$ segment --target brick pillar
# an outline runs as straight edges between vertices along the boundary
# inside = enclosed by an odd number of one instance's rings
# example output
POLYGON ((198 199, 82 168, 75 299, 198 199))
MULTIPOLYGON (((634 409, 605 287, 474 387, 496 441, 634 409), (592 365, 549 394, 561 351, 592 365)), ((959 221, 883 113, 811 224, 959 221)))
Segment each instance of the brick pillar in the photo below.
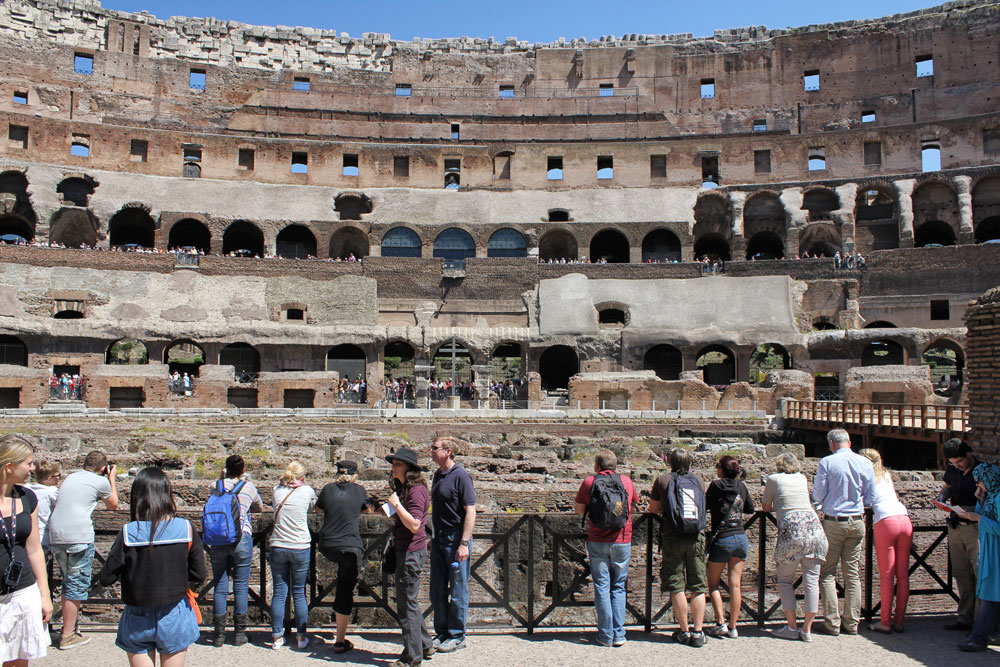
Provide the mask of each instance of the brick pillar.
POLYGON ((971 444, 978 458, 1000 463, 1000 287, 996 287, 983 294, 966 312, 967 336, 967 362, 965 377, 970 413, 970 425, 972 429, 971 444))
POLYGON ((953 181, 956 187, 959 211, 959 235, 958 242, 961 244, 971 244, 975 242, 973 211, 971 189, 971 177, 962 175, 953 177, 953 181))

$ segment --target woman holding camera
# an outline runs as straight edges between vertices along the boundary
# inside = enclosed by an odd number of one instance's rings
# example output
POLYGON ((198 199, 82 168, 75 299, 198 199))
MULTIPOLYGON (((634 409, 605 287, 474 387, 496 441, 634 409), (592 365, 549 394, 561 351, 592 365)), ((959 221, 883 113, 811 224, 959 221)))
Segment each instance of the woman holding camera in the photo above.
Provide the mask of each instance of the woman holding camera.
POLYGON ((716 467, 718 478, 711 483, 706 493, 706 507, 710 512, 712 521, 711 540, 708 557, 707 578, 711 601, 717 625, 704 633, 717 638, 738 638, 737 626, 742 603, 741 588, 743 567, 750 546, 743 525, 743 514, 751 514, 754 510, 753 503, 743 479, 745 474, 735 457, 727 455, 720 458, 716 467), (727 625, 720 587, 722 572, 728 567, 727 580, 730 598, 730 617, 727 625))
POLYGON ((393 667, 414 667, 435 652, 432 641, 422 615, 418 600, 421 572, 427 556, 427 537, 425 527, 430 500, 427 484, 419 466, 417 452, 401 446, 395 453, 385 458, 392 464, 390 483, 393 491, 388 500, 388 505, 394 510, 396 520, 393 538, 396 555, 395 585, 397 610, 402 630, 404 649, 399 659, 393 663, 393 667))
POLYGON ((24 486, 34 468, 34 449, 28 441, 17 435, 9 435, 0 439, 0 540, 4 541, 0 548, 0 627, 4 641, 0 641, 0 662, 6 667, 24 667, 30 659, 44 657, 50 641, 45 626, 52 614, 52 608, 38 526, 37 505, 34 493, 24 486))

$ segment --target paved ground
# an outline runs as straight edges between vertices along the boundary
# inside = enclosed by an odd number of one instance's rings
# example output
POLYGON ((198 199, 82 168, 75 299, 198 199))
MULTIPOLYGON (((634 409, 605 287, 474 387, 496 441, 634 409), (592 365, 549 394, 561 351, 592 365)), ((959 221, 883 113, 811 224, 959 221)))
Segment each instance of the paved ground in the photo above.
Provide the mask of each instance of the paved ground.
MULTIPOLYGON (((918 618, 909 621, 906 634, 886 636, 866 632, 859 636, 826 637, 815 633, 813 644, 776 639, 752 626, 740 629, 741 637, 736 640, 710 640, 701 650, 670 643, 670 627, 647 634, 638 630, 630 631, 627 645, 619 648, 601 648, 588 643, 593 634, 585 630, 538 630, 533 636, 518 630, 476 631, 470 635, 467 648, 451 655, 436 655, 427 667, 583 666, 597 664, 603 667, 645 665, 682 661, 726 666, 751 665, 758 667, 779 664, 816 665, 947 665, 960 662, 963 667, 1000 666, 1000 647, 981 654, 960 653, 955 646, 964 636, 942 630, 943 618, 918 618)), ((284 648, 276 652, 264 646, 270 634, 262 629, 251 634, 251 644, 238 648, 229 645, 219 650, 200 642, 189 650, 187 664, 196 667, 254 667, 315 665, 317 659, 356 665, 389 665, 400 651, 399 632, 366 631, 350 636, 356 649, 344 655, 333 654, 331 633, 325 629, 315 634, 309 649, 301 651, 284 648)), ((126 663, 126 655, 114 646, 114 630, 88 633, 94 640, 87 646, 64 652, 52 648, 47 658, 31 663, 40 667, 91 665, 103 667, 126 663)))

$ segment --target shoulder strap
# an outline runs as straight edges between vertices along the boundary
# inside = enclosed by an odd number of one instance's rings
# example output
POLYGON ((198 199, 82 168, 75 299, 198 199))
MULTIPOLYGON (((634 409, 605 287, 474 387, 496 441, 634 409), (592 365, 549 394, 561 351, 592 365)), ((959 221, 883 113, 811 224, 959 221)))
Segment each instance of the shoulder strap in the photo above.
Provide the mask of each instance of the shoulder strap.
POLYGON ((231 492, 235 495, 238 495, 242 488, 245 486, 246 482, 245 480, 240 480, 234 487, 231 492))
POLYGON ((274 522, 276 525, 280 511, 291 496, 299 487, 294 487, 286 496, 282 501, 277 508, 274 513, 274 522))

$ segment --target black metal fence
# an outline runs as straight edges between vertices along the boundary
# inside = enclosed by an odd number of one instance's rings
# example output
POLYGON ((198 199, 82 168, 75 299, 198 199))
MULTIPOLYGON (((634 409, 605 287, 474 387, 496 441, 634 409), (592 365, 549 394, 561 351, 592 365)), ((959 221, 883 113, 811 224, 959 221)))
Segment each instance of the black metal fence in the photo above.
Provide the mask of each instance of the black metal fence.
MULTIPOLYGON (((479 516, 474 534, 470 588, 470 626, 517 626, 530 632, 539 627, 569 627, 593 625, 589 618, 572 609, 593 606, 585 531, 577 516, 557 513, 512 513, 479 516)), ((648 632, 663 619, 670 607, 668 594, 658 591, 660 515, 636 514, 633 518, 633 546, 627 608, 630 626, 640 626, 648 632)), ((759 625, 784 618, 773 582, 772 552, 777 523, 772 513, 756 512, 744 522, 752 546, 744 575, 742 617, 759 625)), ((359 611, 355 622, 372 627, 387 627, 397 621, 391 576, 383 575, 378 566, 391 527, 389 521, 379 515, 367 515, 362 525, 365 572, 359 579, 355 608, 359 611)), ((950 611, 951 600, 957 601, 946 544, 947 528, 941 525, 914 526, 915 538, 911 552, 910 575, 919 572, 926 586, 911 586, 910 596, 946 596, 947 602, 938 611, 950 611)), ((260 621, 269 617, 267 543, 271 530, 269 517, 258 521, 253 543, 257 552, 256 571, 251 573, 250 598, 252 616, 260 621)), ((310 610, 332 611, 332 593, 337 585, 334 574, 315 547, 315 530, 307 594, 310 610)), ((870 622, 879 609, 870 511, 864 548, 863 583, 863 616, 870 622)), ((117 590, 94 588, 84 610, 109 612, 122 603, 117 590)), ((109 527, 97 530, 99 546, 95 566, 95 573, 117 531, 109 527)), ((200 591, 199 600, 210 609, 213 583, 209 582, 200 591)), ((201 517, 190 515, 196 526, 201 517)))

